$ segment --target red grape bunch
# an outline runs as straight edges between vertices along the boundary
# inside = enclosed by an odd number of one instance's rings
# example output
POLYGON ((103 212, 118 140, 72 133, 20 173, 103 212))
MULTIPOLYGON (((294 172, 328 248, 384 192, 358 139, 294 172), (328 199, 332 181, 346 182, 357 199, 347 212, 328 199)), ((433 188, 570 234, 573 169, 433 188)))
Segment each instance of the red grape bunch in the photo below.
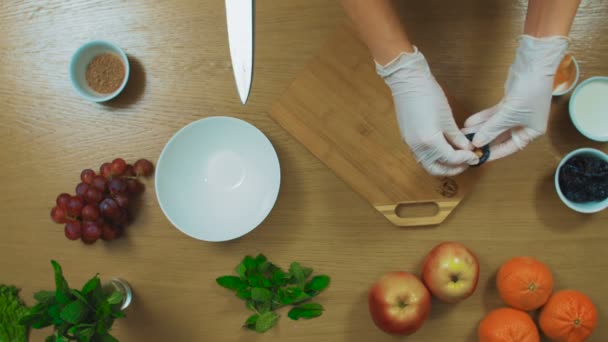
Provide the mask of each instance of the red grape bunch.
POLYGON ((126 163, 124 159, 118 158, 109 163, 101 164, 99 175, 90 169, 83 170, 80 175, 81 181, 76 187, 74 197, 64 192, 56 198, 56 205, 51 211, 51 217, 55 223, 65 224, 65 234, 68 239, 73 240, 81 239, 85 244, 92 244, 100 238, 107 241, 111 241, 122 235, 126 226, 130 223, 132 218, 128 210, 130 201, 144 191, 144 186, 139 180, 139 176, 147 177, 153 175, 154 165, 146 159, 140 159, 132 165, 126 163))

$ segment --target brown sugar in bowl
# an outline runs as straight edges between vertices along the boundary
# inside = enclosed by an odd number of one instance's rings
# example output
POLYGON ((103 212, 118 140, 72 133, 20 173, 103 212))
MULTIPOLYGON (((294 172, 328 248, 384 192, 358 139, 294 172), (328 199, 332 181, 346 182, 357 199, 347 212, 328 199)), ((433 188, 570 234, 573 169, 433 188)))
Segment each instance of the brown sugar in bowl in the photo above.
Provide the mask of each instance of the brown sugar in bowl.
POLYGON ((566 54, 560 63, 554 77, 553 90, 552 96, 561 96, 566 94, 570 92, 575 87, 578 82, 579 76, 579 68, 577 60, 570 54, 566 54))
POLYGON ((110 42, 104 41, 92 41, 80 47, 73 56, 70 65, 70 76, 73 87, 79 95, 88 100, 95 102, 102 102, 110 100, 117 96, 124 88, 128 80, 130 71, 128 59, 125 53, 116 45, 110 42))

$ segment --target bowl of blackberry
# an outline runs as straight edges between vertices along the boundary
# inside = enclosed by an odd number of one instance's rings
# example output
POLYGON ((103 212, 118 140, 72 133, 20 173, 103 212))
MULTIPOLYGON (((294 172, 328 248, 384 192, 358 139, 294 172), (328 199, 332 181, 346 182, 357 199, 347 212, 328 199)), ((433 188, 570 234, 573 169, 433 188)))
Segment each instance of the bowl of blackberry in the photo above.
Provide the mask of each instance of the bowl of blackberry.
POLYGON ((573 210, 582 213, 590 214, 598 212, 608 208, 608 155, 600 150, 589 148, 581 148, 571 152, 563 158, 558 167, 555 174, 555 185, 558 195, 564 204, 573 210))

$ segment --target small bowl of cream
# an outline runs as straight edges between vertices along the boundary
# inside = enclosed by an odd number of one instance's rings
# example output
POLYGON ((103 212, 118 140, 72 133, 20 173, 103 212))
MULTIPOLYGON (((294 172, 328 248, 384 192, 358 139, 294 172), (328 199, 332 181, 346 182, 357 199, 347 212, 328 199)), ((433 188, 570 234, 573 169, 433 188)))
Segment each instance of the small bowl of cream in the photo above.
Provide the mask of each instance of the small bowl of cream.
POLYGON ((569 111, 572 122, 579 132, 588 138, 595 141, 602 142, 608 142, 608 77, 596 76, 588 79, 579 84, 574 91, 570 99, 569 106, 569 111))
POLYGON ((566 94, 570 92, 576 85, 578 81, 580 72, 578 63, 576 59, 570 54, 566 54, 563 58, 559 65, 554 78, 553 91, 552 96, 561 96, 566 94))

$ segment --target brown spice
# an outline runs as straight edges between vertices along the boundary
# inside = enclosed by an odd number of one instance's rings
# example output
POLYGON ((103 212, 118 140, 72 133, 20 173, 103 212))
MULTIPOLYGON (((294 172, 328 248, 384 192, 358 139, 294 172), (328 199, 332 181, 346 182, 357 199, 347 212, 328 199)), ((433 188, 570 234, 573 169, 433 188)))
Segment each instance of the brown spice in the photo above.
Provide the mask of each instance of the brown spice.
POLYGON ((561 85, 564 90, 569 88, 576 78, 576 67, 573 62, 571 54, 566 54, 560 63, 554 77, 553 91, 557 90, 561 85))
POLYGON ((115 92, 122 84, 125 77, 125 67, 120 58, 113 54, 109 53, 105 53, 97 56, 91 61, 87 67, 86 74, 86 80, 89 86, 95 91, 99 93, 106 94, 115 92))

